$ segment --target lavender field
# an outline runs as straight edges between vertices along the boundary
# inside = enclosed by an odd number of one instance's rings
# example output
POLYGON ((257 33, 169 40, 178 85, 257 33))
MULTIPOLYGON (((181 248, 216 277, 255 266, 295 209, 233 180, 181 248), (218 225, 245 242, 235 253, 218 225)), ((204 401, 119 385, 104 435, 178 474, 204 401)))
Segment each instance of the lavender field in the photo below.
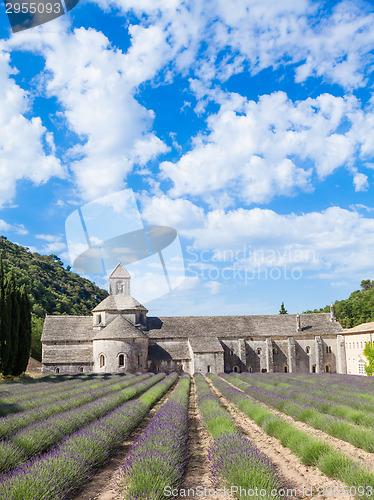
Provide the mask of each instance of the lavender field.
POLYGON ((186 497, 185 484, 196 489, 203 483, 211 489, 199 497, 232 498, 304 498, 302 479, 310 484, 314 494, 318 497, 319 488, 335 488, 334 498, 374 498, 374 383, 371 378, 328 374, 219 374, 171 375, 146 373, 134 375, 62 375, 42 378, 31 383, 1 383, 0 391, 0 500, 47 500, 89 498, 84 496, 88 485, 98 495, 105 485, 96 481, 101 473, 111 467, 110 474, 119 478, 110 488, 110 498, 141 500, 186 497), (114 470, 110 458, 116 457, 118 463, 114 470))

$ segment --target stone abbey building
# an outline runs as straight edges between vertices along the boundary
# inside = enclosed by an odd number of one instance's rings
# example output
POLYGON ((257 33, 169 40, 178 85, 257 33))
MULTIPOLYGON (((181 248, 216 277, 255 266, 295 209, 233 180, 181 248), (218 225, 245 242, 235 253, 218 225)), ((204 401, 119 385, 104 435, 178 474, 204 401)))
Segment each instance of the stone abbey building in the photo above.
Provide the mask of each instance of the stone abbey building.
POLYGON ((254 372, 332 372, 347 373, 344 331, 336 319, 332 305, 330 313, 291 315, 198 316, 184 317, 148 317, 146 308, 130 295, 130 275, 119 263, 109 277, 110 295, 94 308, 92 316, 46 316, 42 337, 42 364, 44 373, 110 372, 185 371, 190 373, 201 372, 245 371, 254 372))

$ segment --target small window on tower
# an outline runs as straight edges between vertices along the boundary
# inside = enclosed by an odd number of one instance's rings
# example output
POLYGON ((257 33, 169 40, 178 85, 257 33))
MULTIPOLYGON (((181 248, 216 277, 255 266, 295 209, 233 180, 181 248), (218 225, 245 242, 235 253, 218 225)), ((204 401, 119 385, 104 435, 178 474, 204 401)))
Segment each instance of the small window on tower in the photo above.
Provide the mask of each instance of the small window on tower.
POLYGON ((100 355, 100 368, 105 366, 105 357, 104 355, 100 355))
POLYGON ((121 354, 119 356, 119 367, 123 367, 124 365, 124 356, 125 355, 121 354))
POLYGON ((122 282, 118 282, 117 285, 117 291, 118 293, 122 293, 123 291, 124 286, 122 282))

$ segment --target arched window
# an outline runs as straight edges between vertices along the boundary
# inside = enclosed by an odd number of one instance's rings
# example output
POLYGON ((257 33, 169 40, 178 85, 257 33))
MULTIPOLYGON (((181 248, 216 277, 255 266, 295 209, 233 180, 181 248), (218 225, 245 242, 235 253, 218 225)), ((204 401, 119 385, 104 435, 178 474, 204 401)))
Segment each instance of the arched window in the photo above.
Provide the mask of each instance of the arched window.
POLYGON ((82 373, 84 372, 84 368, 83 367, 79 367, 79 372, 82 373))
POLYGON ((312 365, 312 373, 316 373, 316 365, 314 365, 316 364, 312 365))
POLYGON ((276 355, 278 353, 278 349, 275 347, 273 347, 273 355, 276 355))
POLYGON ((310 346, 306 346, 306 353, 309 354, 310 352, 310 346))
POLYGON ((230 349, 230 355, 233 356, 234 354, 234 350, 232 349, 230 349))
POLYGON ((330 365, 326 364, 328 365, 325 365, 325 373, 330 373, 330 365))
POLYGON ((238 367, 236 366, 234 366, 233 369, 234 372, 238 372, 238 367))
POLYGON ((262 348, 257 348, 257 354, 260 355, 261 355, 262 350, 260 349, 262 348))
POLYGON ((100 368, 104 367, 105 365, 105 357, 102 353, 100 356, 100 368))
POLYGON ((211 366, 209 365, 207 365, 207 373, 210 373, 211 371, 211 366))
POLYGON ((288 365, 285 365, 284 368, 284 373, 288 373, 288 365))
POLYGON ((248 369, 249 373, 253 373, 253 369, 251 365, 248 369))
POLYGON ((124 367, 124 354, 120 354, 118 360, 119 358, 119 367, 124 367))
POLYGON ((58 374, 60 373, 60 370, 57 366, 55 369, 55 373, 58 374))

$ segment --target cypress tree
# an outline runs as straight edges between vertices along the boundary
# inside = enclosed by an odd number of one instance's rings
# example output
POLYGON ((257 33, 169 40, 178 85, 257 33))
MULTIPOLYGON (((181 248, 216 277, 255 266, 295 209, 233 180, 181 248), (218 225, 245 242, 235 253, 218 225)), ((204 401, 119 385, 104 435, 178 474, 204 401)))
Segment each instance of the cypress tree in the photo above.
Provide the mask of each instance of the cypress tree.
POLYGON ((18 340, 20 324, 20 293, 15 281, 14 275, 12 272, 5 286, 5 304, 8 311, 9 326, 8 327, 9 332, 8 337, 9 343, 8 356, 3 368, 3 373, 6 375, 12 375, 17 356, 19 340, 18 340))
POLYGON ((9 318, 10 310, 9 297, 6 291, 6 286, 4 275, 3 261, 1 255, 0 260, 0 371, 5 373, 7 368, 9 359, 10 351, 10 316, 9 318))
POLYGON ((18 336, 18 348, 15 362, 13 368, 13 375, 20 375, 26 370, 30 354, 31 344, 31 304, 26 290, 24 286, 22 286, 19 292, 20 304, 20 318, 18 336))

